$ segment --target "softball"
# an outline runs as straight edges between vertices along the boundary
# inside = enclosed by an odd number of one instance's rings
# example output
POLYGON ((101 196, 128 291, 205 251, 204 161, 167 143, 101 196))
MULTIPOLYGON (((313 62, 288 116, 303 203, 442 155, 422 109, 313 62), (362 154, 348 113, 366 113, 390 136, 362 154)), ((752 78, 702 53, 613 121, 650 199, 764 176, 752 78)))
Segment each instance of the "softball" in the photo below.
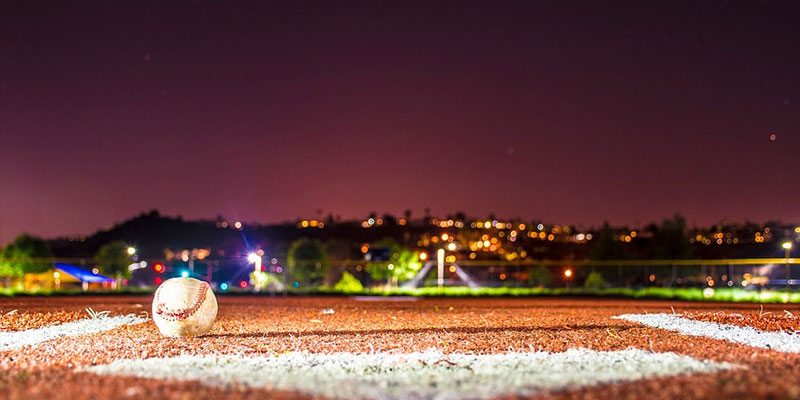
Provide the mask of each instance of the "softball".
POLYGON ((152 307, 153 318, 158 328, 163 335, 171 337, 187 337, 203 335, 210 330, 216 317, 218 309, 216 298, 208 283, 192 278, 172 278, 162 283, 155 292, 152 307))

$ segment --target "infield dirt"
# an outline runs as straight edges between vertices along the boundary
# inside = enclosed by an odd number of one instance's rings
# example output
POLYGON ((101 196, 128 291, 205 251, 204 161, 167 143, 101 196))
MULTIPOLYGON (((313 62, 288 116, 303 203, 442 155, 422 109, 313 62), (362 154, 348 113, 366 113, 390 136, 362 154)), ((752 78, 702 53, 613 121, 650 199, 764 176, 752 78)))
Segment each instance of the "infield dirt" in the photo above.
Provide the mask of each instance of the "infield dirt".
MULTIPOLYGON (((309 398, 303 394, 237 386, 214 388, 178 381, 97 375, 80 370, 85 367, 123 359, 215 354, 266 356, 294 352, 328 353, 421 352, 434 348, 446 353, 468 353, 483 354, 536 351, 561 352, 575 348, 603 351, 635 348, 659 352, 671 352, 699 359, 733 363, 744 367, 710 374, 656 378, 537 394, 530 398, 656 399, 679 398, 800 398, 800 354, 786 353, 697 336, 687 336, 610 317, 633 313, 680 313, 688 318, 788 332, 797 331, 800 306, 743 304, 587 299, 524 298, 431 298, 412 301, 362 301, 346 298, 219 296, 219 316, 211 332, 204 337, 176 339, 161 336, 152 321, 123 326, 107 332, 62 338, 1 353, 0 399, 49 398, 203 399, 208 398, 309 398)), ((5 331, 35 328, 89 317, 86 308, 118 315, 148 315, 151 298, 146 296, 100 297, 101 296, 8 298, 0 300, 0 326, 5 331)))

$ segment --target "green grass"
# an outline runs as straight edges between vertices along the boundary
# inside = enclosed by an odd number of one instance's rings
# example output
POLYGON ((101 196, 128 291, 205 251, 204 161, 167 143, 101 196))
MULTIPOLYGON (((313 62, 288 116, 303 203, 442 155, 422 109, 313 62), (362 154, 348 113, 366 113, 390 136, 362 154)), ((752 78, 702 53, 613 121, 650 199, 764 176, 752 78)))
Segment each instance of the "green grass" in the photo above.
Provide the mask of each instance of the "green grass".
POLYGON ((760 303, 800 303, 800 292, 794 292, 787 296, 785 291, 766 290, 760 291, 749 291, 732 288, 724 288, 716 289, 711 293, 699 288, 650 288, 632 289, 624 288, 592 289, 576 288, 572 289, 560 288, 487 288, 449 287, 443 288, 426 287, 414 289, 407 289, 399 288, 386 291, 371 291, 367 290, 346 292, 329 289, 319 289, 304 293, 311 294, 336 294, 359 295, 441 297, 520 297, 543 296, 557 297, 564 296, 599 297, 643 298, 658 299, 671 299, 693 301, 749 302, 760 303))
POLYGON ((0 288, 0 296, 12 297, 17 296, 54 296, 75 295, 79 296, 84 295, 127 295, 150 294, 154 292, 155 288, 140 288, 124 288, 117 290, 94 290, 84 291, 81 289, 44 290, 39 290, 27 291, 10 288, 0 288))
MULTIPOLYGON (((732 288, 718 288, 711 293, 699 288, 666 288, 656 287, 635 289, 623 288, 595 289, 573 288, 489 288, 447 287, 440 289, 436 287, 424 287, 415 289, 398 288, 389 290, 340 290, 332 288, 294 289, 289 291, 289 295, 330 295, 335 296, 350 295, 398 296, 438 297, 603 297, 650 299, 668 299, 694 301, 743 302, 762 303, 800 303, 800 291, 789 294, 781 290, 770 290, 754 291, 732 288)), ((91 291, 73 290, 22 292, 10 289, 0 288, 0 296, 48 296, 71 295, 124 295, 151 294, 155 288, 127 288, 111 291, 91 291)), ((248 295, 252 292, 232 288, 227 294, 248 295)))

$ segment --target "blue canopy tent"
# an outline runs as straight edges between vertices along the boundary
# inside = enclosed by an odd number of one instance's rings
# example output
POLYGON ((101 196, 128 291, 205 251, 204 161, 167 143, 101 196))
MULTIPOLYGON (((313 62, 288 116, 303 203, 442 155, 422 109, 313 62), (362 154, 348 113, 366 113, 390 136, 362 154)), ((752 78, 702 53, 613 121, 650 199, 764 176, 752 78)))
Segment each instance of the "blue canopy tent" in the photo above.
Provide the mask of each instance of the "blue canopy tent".
POLYGON ((115 280, 106 276, 98 274, 94 274, 93 272, 73 265, 62 263, 55 263, 55 269, 61 272, 69 275, 85 283, 114 283, 115 280))

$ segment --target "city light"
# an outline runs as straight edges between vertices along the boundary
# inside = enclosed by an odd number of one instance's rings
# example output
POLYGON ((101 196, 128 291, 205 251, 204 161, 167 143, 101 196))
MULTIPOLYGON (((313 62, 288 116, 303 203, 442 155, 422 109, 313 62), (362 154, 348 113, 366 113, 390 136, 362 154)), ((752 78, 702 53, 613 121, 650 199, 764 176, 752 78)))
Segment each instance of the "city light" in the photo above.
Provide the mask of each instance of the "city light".
POLYGON ((132 255, 136 254, 136 249, 133 247, 128 247, 127 249, 127 253, 130 255, 132 255))
POLYGON ((189 276, 189 272, 187 271, 182 271, 180 276, 185 278, 189 276))
POLYGON ((128 266, 128 270, 131 271, 133 271, 141 269, 146 268, 147 264, 145 261, 141 261, 143 262, 133 263, 128 266))
POLYGON ((792 248, 792 243, 787 241, 782 244, 782 248, 786 250, 791 250, 792 248))
POLYGON ((163 273, 165 270, 165 268, 163 264, 161 263, 155 263, 153 267, 153 270, 157 273, 163 273))
POLYGON ((253 252, 252 252, 248 254, 247 259, 249 263, 254 263, 258 262, 261 258, 259 255, 253 252))
POLYGON ((566 269, 564 272, 564 276, 567 278, 569 278, 573 275, 573 271, 570 269, 566 269))
POLYGON ((223 282, 223 283, 220 284, 220 289, 223 291, 227 291, 229 287, 228 283, 223 282))
POLYGON ((419 255, 419 259, 423 261, 424 261, 428 259, 428 254, 425 252, 421 252, 419 255))

